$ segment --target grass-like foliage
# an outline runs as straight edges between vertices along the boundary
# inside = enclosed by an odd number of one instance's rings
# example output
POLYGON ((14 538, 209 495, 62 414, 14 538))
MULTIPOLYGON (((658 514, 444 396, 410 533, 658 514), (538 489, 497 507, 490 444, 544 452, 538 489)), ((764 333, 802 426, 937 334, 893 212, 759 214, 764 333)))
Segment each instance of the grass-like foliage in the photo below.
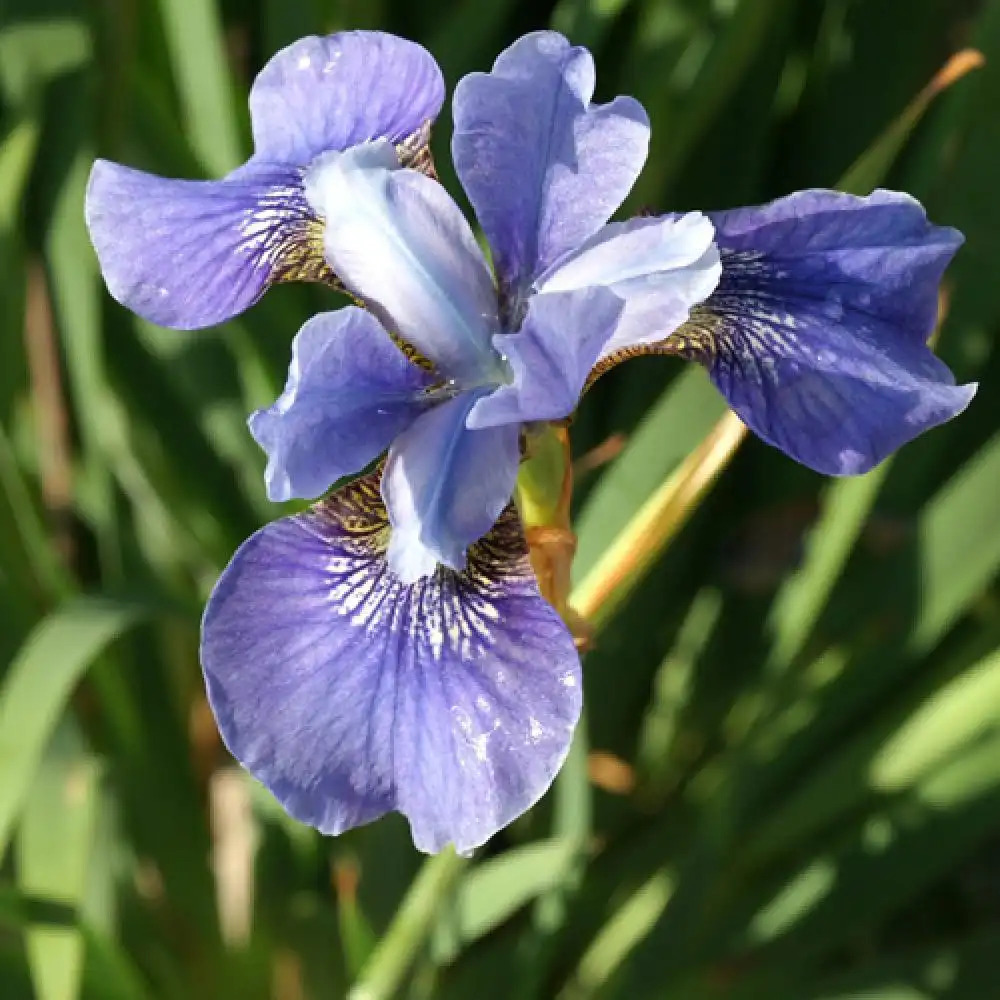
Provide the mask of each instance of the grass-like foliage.
MULTIPOLYGON (((335 997, 552 1000, 987 1000, 1000 994, 1000 357, 994 341, 999 319, 1000 1, 989 0, 489 0, 7 0, 0 14, 0 998, 7 1000, 327 1000, 335 997), (264 499, 263 457, 246 431, 245 416, 281 391, 291 337, 310 314, 341 302, 318 286, 282 286, 237 321, 197 334, 162 330, 138 320, 106 295, 81 214, 87 173, 98 154, 168 176, 217 177, 246 158, 250 140, 244 93, 270 54, 302 34, 376 26, 422 41, 441 63, 450 88, 524 31, 549 25, 596 53, 601 101, 625 92, 643 101, 653 122, 651 157, 627 208, 665 211, 750 205, 807 186, 907 189, 968 238, 948 276, 937 349, 961 382, 980 380, 980 394, 963 417, 926 435, 864 478, 828 482, 750 437, 722 457, 702 445, 725 411, 703 372, 663 357, 623 364, 597 382, 570 432, 577 465, 577 594, 598 624, 584 668, 586 721, 553 791, 469 862, 418 856, 398 816, 331 840, 293 822, 226 755, 205 700, 197 656, 199 617, 209 589, 241 540, 284 510, 264 499), (986 66, 912 103, 951 55, 968 46, 984 53, 986 66), (672 486, 697 448, 718 466, 680 506, 672 486), (665 495, 661 520, 651 519, 656 558, 644 558, 633 518, 665 495), (636 571, 611 595, 595 576, 611 557, 636 571)), ((433 136, 443 181, 453 193, 447 113, 433 136)))

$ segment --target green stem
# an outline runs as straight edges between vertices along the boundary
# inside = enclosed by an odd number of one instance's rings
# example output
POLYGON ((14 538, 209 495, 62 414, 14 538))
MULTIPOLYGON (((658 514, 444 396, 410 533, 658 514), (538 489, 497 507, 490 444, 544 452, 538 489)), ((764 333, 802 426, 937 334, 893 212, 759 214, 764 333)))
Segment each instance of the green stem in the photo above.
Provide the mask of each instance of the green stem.
POLYGON ((468 861, 449 848, 425 861, 382 939, 374 951, 348 995, 348 1000, 387 1000, 395 994, 419 951, 427 939, 444 902, 468 861))

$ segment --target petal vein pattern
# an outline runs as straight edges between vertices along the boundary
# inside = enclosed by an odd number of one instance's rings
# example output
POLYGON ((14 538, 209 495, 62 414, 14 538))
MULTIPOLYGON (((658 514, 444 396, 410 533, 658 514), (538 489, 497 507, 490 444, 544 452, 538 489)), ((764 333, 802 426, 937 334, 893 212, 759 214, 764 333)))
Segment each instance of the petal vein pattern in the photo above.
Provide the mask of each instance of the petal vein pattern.
POLYGON ((477 847, 540 798, 563 761, 580 711, 580 669, 572 638, 552 608, 539 595, 516 513, 509 507, 490 533, 472 549, 464 572, 441 569, 412 585, 403 584, 389 571, 385 554, 389 530, 376 476, 367 476, 339 491, 311 511, 273 523, 246 542, 218 582, 203 621, 202 658, 210 700, 229 749, 299 819, 333 835, 395 809, 407 816, 418 849, 437 852, 450 842, 461 852, 477 847))
POLYGON ((179 329, 198 328, 220 322, 251 306, 273 281, 287 279, 335 282, 322 254, 322 231, 304 196, 298 171, 277 167, 244 167, 235 178, 220 182, 165 179, 100 159, 91 172, 85 207, 86 219, 109 291, 117 300, 153 322, 179 329))
POLYGON ((922 432, 959 414, 974 396, 975 385, 956 386, 953 375, 925 344, 936 323, 939 286, 943 271, 962 242, 957 231, 931 225, 918 202, 906 195, 880 190, 864 199, 831 191, 803 191, 765 206, 713 214, 722 257, 722 276, 718 289, 672 339, 676 352, 702 360, 731 407, 760 437, 816 471, 836 475, 862 474, 922 432))
POLYGON ((176 328, 194 329, 221 322, 248 308, 276 281, 316 281, 339 286, 323 255, 321 222, 303 197, 302 173, 320 154, 381 138, 398 145, 406 160, 430 170, 427 146, 429 123, 437 116, 445 91, 437 64, 420 45, 384 33, 359 31, 302 39, 275 55, 259 74, 249 97, 256 150, 248 162, 219 181, 169 180, 102 160, 94 164, 84 214, 111 295, 148 320, 176 328))

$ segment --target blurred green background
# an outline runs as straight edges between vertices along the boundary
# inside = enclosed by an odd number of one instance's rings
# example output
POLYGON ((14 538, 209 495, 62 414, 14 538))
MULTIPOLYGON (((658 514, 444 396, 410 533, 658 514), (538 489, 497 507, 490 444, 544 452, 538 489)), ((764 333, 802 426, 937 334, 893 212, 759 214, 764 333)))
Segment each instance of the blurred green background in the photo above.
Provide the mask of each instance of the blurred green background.
MULTIPOLYGON (((1 1000, 323 1000, 345 996, 360 976, 371 997, 444 998, 697 1000, 981 1000, 1000 998, 1000 445, 997 248, 1000 243, 1000 0, 221 0, 4 0, 0 5, 0 717, 0 989, 1 1000), (246 89, 264 60, 301 34, 377 26, 421 40, 441 62, 450 88, 525 30, 554 25, 596 52, 601 100, 625 92, 643 100, 653 121, 653 152, 629 208, 716 208, 752 203, 808 186, 901 187, 924 199, 935 221, 960 227, 969 239, 950 272, 940 351, 960 379, 984 383, 969 411, 860 480, 829 483, 750 438, 628 599, 601 615, 596 649, 585 660, 587 720, 553 792, 470 862, 434 861, 407 895, 422 865, 398 816, 331 841, 287 819, 221 750, 203 695, 197 657, 199 611, 214 580, 244 536, 283 511, 264 500, 261 456, 245 429, 244 416, 282 386, 291 337, 311 312, 337 304, 322 288, 280 287, 238 322, 192 335, 157 329, 131 316, 105 294, 82 220, 83 186, 96 154, 173 176, 219 176, 249 153, 246 89), (976 46, 988 62, 922 109, 899 115, 954 51, 976 46)), ((646 500, 725 411, 701 372, 666 358, 624 364, 596 384, 574 425, 580 581, 646 500)), ((434 134, 439 168, 453 192, 447 111, 434 134)))

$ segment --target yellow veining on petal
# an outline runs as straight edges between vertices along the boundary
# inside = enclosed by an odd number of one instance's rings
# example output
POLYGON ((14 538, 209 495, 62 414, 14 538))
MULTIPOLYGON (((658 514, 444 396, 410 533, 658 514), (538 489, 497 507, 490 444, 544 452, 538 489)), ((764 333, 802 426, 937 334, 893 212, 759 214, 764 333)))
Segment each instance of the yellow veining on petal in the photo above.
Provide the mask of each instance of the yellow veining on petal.
POLYGON ((512 587, 535 585, 526 543, 514 505, 509 505, 488 535, 469 548, 466 568, 460 572, 443 566, 413 584, 404 584, 391 572, 386 556, 391 530, 380 489, 381 470, 377 470, 346 485, 313 507, 319 530, 330 530, 336 537, 336 552, 328 561, 328 600, 331 611, 372 635, 389 634, 423 647, 433 661, 441 660, 447 653, 471 663, 496 643, 495 627, 503 622, 496 603, 508 599, 512 587))
MULTIPOLYGON (((324 222, 313 213, 303 198, 300 186, 278 184, 269 188, 254 207, 248 210, 241 229, 241 251, 254 257, 257 266, 269 267, 271 282, 286 282, 297 281, 323 284, 339 292, 347 291, 324 257, 324 222)), ((437 175, 429 144, 431 125, 429 121, 395 146, 401 166, 417 170, 435 179, 437 175)), ((397 341, 409 358, 425 367, 431 366, 409 346, 397 341)))
POLYGON ((438 176, 430 147, 431 123, 429 119, 416 131, 396 145, 395 149, 401 165, 404 167, 416 170, 436 180, 438 176))
POLYGON ((289 183, 270 186, 246 214, 240 228, 240 252, 252 257, 256 266, 268 268, 271 282, 304 281, 322 283, 338 290, 344 289, 325 260, 323 249, 323 222, 314 215, 304 199, 300 184, 289 183))
POLYGON ((637 357, 656 355, 672 355, 710 365, 718 349, 722 318, 704 306, 694 308, 686 322, 661 341, 624 348, 603 359, 592 369, 584 386, 585 393, 600 377, 618 364, 637 357))

